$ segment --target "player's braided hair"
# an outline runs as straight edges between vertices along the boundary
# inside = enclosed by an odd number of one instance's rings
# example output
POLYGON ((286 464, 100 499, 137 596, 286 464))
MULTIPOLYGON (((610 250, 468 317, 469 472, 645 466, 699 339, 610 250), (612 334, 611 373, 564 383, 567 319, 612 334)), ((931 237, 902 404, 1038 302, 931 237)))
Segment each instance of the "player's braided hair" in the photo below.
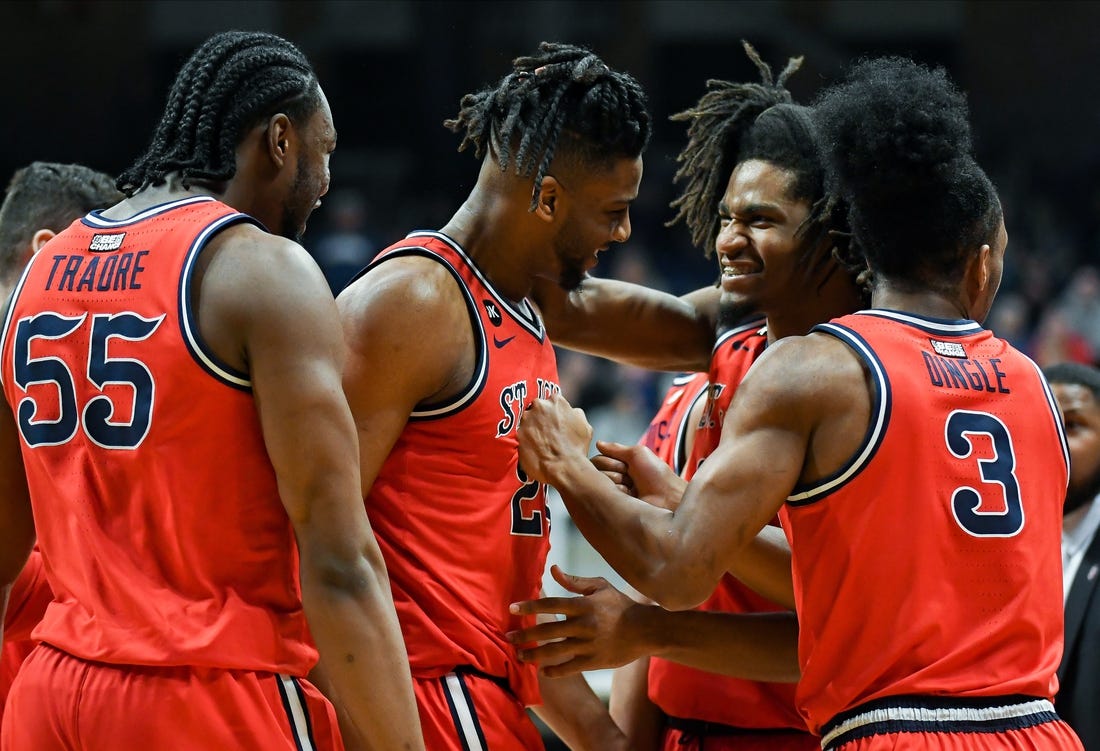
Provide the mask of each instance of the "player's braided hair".
POLYGON ((114 180, 109 176, 78 164, 34 162, 16 171, 7 187, 3 203, 0 207, 0 284, 13 284, 22 269, 21 262, 34 233, 41 228, 59 232, 80 216, 94 209, 109 207, 123 198, 115 188, 114 180))
POLYGON ((230 31, 214 35, 200 46, 180 70, 170 91, 165 109, 148 151, 118 177, 117 187, 129 196, 146 186, 160 184, 168 173, 179 172, 186 187, 189 179, 228 180, 234 175, 236 149, 247 130, 280 111, 297 123, 309 117, 320 105, 318 82, 310 63, 295 45, 276 35, 259 32, 230 31))
POLYGON ((818 151, 816 131, 808 108, 793 104, 790 92, 785 88, 788 78, 801 67, 803 57, 791 58, 777 78, 749 42, 742 41, 745 52, 760 73, 761 83, 740 83, 708 79, 707 90, 695 106, 672 116, 673 121, 688 122, 688 142, 676 160, 681 164, 673 180, 684 185, 680 195, 670 204, 678 212, 668 225, 683 220, 691 232, 692 241, 709 257, 715 246, 719 230, 718 211, 730 175, 737 164, 752 159, 767 161, 789 172, 793 178, 789 190, 791 198, 808 201, 814 208, 798 232, 807 256, 807 271, 812 273, 832 257, 862 285, 866 286, 866 263, 843 229, 843 213, 824 201, 824 171, 818 151))
POLYGON ((634 158, 642 153, 651 135, 651 122, 644 91, 631 75, 611 69, 591 51, 573 45, 542 42, 536 55, 514 59, 513 70, 493 87, 463 96, 457 116, 443 122, 451 131, 464 133, 459 152, 472 145, 478 159, 491 149, 503 172, 511 167, 518 176, 535 176, 531 207, 534 211, 543 179, 556 154, 588 168, 608 167, 616 158, 634 158))
POLYGON ((982 245, 991 242, 1002 215, 994 186, 973 158, 966 100, 941 67, 933 70, 907 59, 888 57, 861 61, 850 70, 845 81, 823 92, 814 108, 828 173, 829 194, 844 201, 853 237, 864 252, 872 271, 897 283, 944 289, 951 288, 972 252, 982 245))

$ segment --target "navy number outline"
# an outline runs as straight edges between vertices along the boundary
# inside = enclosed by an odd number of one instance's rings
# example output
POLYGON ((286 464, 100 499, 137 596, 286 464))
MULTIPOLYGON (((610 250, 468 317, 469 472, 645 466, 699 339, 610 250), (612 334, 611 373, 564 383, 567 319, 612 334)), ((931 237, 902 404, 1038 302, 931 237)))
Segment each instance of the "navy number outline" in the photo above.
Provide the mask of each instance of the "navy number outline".
POLYGON ((983 412, 956 410, 949 415, 945 424, 945 438, 948 448, 956 458, 964 459, 970 456, 974 445, 969 436, 973 434, 988 435, 992 440, 993 458, 976 460, 983 483, 1000 485, 1005 511, 985 512, 977 511, 982 504, 981 493, 971 486, 958 486, 952 494, 951 507, 956 523, 968 534, 975 537, 1011 537, 1020 533, 1024 526, 1025 516, 1018 482, 1015 472, 1016 462, 1011 435, 1006 425, 994 415, 983 412))
POLYGON ((140 360, 110 357, 109 344, 112 337, 139 342, 155 333, 165 316, 149 319, 132 312, 92 315, 86 378, 101 391, 108 384, 124 385, 133 388, 133 405, 130 422, 112 422, 116 404, 102 393, 89 399, 82 409, 78 407, 75 381, 69 365, 56 356, 30 357, 30 342, 39 338, 56 340, 71 335, 86 321, 87 313, 71 318, 47 311, 18 321, 13 348, 13 372, 16 383, 25 393, 31 385, 53 383, 58 389, 59 417, 54 421, 34 420, 39 407, 30 395, 21 399, 16 410, 19 430, 27 444, 32 447, 61 445, 73 439, 81 425, 91 442, 105 449, 135 449, 142 443, 150 428, 155 400, 155 381, 147 366, 140 360))
POLYGON ((511 498, 511 534, 519 536, 540 537, 544 535, 543 524, 543 513, 548 511, 544 503, 542 509, 534 509, 529 517, 524 514, 522 503, 539 497, 542 492, 542 484, 537 481, 532 481, 517 462, 516 472, 521 485, 511 498))

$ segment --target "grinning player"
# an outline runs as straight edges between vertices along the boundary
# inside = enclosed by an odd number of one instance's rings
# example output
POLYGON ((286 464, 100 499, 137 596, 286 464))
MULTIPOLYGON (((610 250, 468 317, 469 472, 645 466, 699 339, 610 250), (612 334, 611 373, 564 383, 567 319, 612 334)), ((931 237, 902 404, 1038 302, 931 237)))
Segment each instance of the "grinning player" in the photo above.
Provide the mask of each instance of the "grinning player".
MULTIPOLYGON (((797 702, 825 750, 872 751, 908 746, 944 749, 1082 748, 1051 704, 1062 643, 1059 541, 1068 459, 1056 406, 1037 366, 981 326, 999 286, 1007 238, 995 189, 972 156, 965 100, 944 75, 905 60, 887 58, 863 62, 821 98, 814 115, 827 150, 829 174, 873 275, 873 308, 835 320, 769 348, 744 379, 726 417, 720 445, 694 476, 675 512, 648 505, 617 490, 585 457, 591 429, 560 395, 529 407, 520 429, 521 458, 530 476, 556 485, 580 530, 630 583, 665 606, 685 609, 702 600, 778 511, 791 545, 798 632, 797 662, 791 649, 792 619, 743 616, 726 624, 727 653, 740 657, 713 666, 749 677, 800 672, 797 702)), ((621 447, 601 447, 626 463, 641 495, 684 491, 621 447)))
POLYGON ((26 660, 11 690, 2 743, 11 751, 189 749, 339 749, 341 745, 334 709, 304 677, 321 651, 325 676, 347 720, 350 741, 361 731, 377 749, 422 749, 408 671, 381 559, 359 500, 353 423, 338 383, 343 354, 334 304, 319 269, 295 241, 329 183, 328 159, 337 138, 327 102, 308 61, 294 45, 269 33, 226 32, 206 40, 180 69, 148 151, 117 180, 127 199, 71 225, 36 254, 15 292, 4 322, 2 377, 7 410, 0 410, 0 528, 5 534, 0 581, 12 582, 37 531, 53 599, 34 634, 43 641, 26 660))
MULTIPOLYGON (((749 45, 746 50, 761 72, 763 83, 710 82, 699 104, 676 118, 689 121, 689 141, 680 157, 684 194, 675 202, 698 244, 717 253, 723 278, 718 335, 711 360, 709 397, 702 400, 697 414, 676 433, 693 435, 687 459, 674 461, 666 443, 663 459, 688 480, 718 444, 724 416, 743 376, 770 343, 786 336, 806 333, 814 324, 856 310, 862 301, 856 278, 863 267, 858 259, 842 262, 834 241, 837 224, 827 213, 814 210, 824 196, 824 174, 808 109, 793 105, 783 83, 802 61, 792 59, 777 81, 749 45), (733 324, 746 308, 762 311, 768 318, 733 324)), ((640 748, 691 749, 812 749, 819 744, 795 709, 793 684, 747 681, 718 675, 705 669, 714 657, 709 650, 725 648, 704 638, 698 624, 713 622, 712 613, 759 613, 785 609, 728 575, 700 608, 707 616, 644 609, 612 594, 606 581, 591 579, 582 584, 600 598, 567 602, 573 620, 537 628, 552 629, 554 639, 568 638, 532 652, 555 663, 567 652, 591 660, 598 640, 615 641, 619 656, 628 650, 656 654, 645 674, 633 666, 615 677, 612 713, 640 748), (596 606, 618 615, 603 615, 610 633, 593 636, 585 631, 596 606), (655 722, 650 718, 649 698, 661 712, 655 722), (680 662, 663 658, 675 647, 680 662), (646 622, 645 633, 630 625, 646 622)))

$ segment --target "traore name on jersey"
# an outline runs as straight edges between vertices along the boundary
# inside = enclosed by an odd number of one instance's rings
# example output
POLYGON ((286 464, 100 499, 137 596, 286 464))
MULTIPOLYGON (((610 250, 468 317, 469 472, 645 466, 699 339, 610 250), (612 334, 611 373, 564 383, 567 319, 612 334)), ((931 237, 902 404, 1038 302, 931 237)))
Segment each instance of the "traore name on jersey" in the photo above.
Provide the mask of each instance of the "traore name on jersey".
MULTIPOLYGON (((527 380, 520 380, 502 389, 499 396, 499 403, 503 413, 503 418, 498 422, 496 438, 500 438, 507 435, 515 429, 525 409, 529 403, 528 395, 530 390, 527 380)), ((559 384, 541 378, 536 378, 536 392, 537 398, 548 398, 561 391, 559 384)))
POLYGON ((44 290, 79 292, 132 290, 141 289, 139 278, 146 268, 141 263, 149 250, 134 251, 101 256, 92 256, 59 254, 52 257, 52 263, 44 290))

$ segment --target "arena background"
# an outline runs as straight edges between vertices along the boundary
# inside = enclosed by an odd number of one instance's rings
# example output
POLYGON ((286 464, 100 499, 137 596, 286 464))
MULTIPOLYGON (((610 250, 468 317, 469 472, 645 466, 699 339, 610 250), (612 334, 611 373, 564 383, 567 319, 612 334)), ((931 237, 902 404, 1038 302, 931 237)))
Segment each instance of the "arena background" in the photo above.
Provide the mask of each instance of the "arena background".
MULTIPOLYGON (((629 243, 606 255, 597 271, 682 293, 714 279, 713 262, 691 247, 684 227, 667 228, 676 154, 684 141, 684 127, 667 119, 699 98, 707 78, 749 79, 757 77, 738 42, 747 38, 778 71, 791 55, 805 55, 804 67, 789 83, 797 100, 804 102, 860 55, 900 54, 945 67, 969 94, 978 156, 1001 190, 1010 239, 1005 281, 989 325, 1044 364, 1069 359, 1094 362, 1100 354, 1100 279, 1094 267, 1100 226, 1100 148, 1099 3, 962 1, 921 2, 760 0, 753 2, 670 0, 647 2, 412 2, 280 1, 232 2, 39 0, 0 4, 5 123, 0 149, 1 179, 32 160, 75 161, 116 174, 145 148, 177 67, 197 44, 213 31, 236 28, 269 30, 295 41, 311 57, 331 103, 340 141, 332 162, 333 189, 311 221, 305 240, 338 289, 351 271, 410 229, 440 227, 465 197, 478 171, 472 155, 455 153, 458 139, 440 124, 455 113, 461 95, 497 80, 514 56, 527 53, 542 39, 590 45, 612 65, 632 72, 647 89, 656 124, 629 243)), ((573 402, 586 407, 600 437, 636 441, 668 378, 562 353, 562 386, 573 402)), ((552 556, 576 574, 604 573, 607 567, 580 541, 559 508, 552 556)), ((604 691, 606 675, 592 679, 604 691)))

